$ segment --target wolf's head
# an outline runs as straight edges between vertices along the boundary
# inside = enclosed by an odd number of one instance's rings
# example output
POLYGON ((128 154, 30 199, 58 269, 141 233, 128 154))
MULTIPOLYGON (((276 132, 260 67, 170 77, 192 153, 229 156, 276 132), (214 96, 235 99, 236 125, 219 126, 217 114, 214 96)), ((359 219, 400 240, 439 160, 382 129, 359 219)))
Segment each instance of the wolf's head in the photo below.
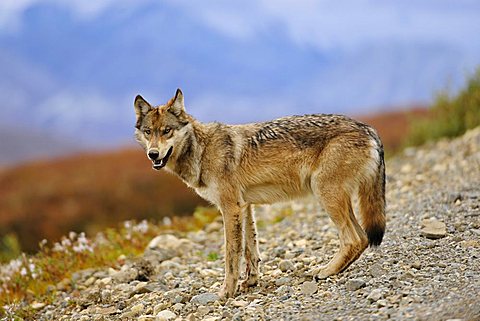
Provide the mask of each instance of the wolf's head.
POLYGON ((145 150, 149 159, 152 161, 154 169, 159 170, 165 166, 176 147, 180 146, 188 124, 189 124, 190 117, 185 111, 183 94, 181 90, 177 89, 175 96, 167 102, 167 104, 154 107, 139 95, 136 96, 134 104, 136 115, 136 128, 135 133, 136 139, 145 150))

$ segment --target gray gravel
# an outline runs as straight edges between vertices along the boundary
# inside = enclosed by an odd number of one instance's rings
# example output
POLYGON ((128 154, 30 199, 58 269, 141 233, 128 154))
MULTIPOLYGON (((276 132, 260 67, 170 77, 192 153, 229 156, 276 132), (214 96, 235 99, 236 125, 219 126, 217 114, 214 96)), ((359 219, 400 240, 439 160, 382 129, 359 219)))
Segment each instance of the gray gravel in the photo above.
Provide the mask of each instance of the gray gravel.
POLYGON ((181 235, 162 236, 149 247, 142 258, 125 262, 121 269, 89 270, 75 273, 75 291, 71 292, 64 282, 59 284, 56 303, 38 308, 37 320, 333 320, 480 320, 480 154, 480 127, 461 138, 450 141, 443 141, 416 149, 408 149, 401 155, 387 162, 387 233, 380 248, 369 249, 343 273, 320 281, 313 279, 318 266, 327 263, 338 247, 339 241, 334 227, 325 213, 314 200, 309 199, 287 204, 260 207, 256 209, 259 224, 260 248, 262 255, 260 284, 248 292, 221 303, 216 295, 223 278, 223 234, 220 222, 214 222, 203 231, 181 235), (208 261, 208 253, 219 253, 219 260, 208 261), (278 216, 288 216, 279 222, 278 216))

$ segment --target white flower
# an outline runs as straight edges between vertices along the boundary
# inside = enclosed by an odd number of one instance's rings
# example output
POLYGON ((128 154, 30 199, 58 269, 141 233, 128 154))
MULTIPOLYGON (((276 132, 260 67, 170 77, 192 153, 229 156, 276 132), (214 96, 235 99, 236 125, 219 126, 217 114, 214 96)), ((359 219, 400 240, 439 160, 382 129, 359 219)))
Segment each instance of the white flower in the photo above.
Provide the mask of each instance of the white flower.
POLYGON ((22 276, 26 276, 27 275, 27 271, 25 267, 21 267, 23 268, 21 269, 20 273, 22 276))
POLYGON ((166 216, 163 219, 163 225, 170 226, 172 223, 172 221, 170 217, 166 216))
POLYGON ((65 247, 63 247, 60 243, 56 242, 53 247, 52 250, 55 252, 63 252, 65 251, 65 247))
POLYGON ((146 220, 142 220, 139 224, 133 227, 133 230, 140 233, 145 234, 148 230, 148 222, 146 220))
POLYGON ((76 252, 81 252, 88 251, 93 252, 93 247, 88 243, 90 243, 88 239, 86 237, 84 232, 83 232, 78 236, 76 244, 74 245, 72 249, 76 252))
POLYGON ((62 246, 66 248, 71 246, 72 244, 72 242, 67 238, 63 238, 61 242, 62 246))

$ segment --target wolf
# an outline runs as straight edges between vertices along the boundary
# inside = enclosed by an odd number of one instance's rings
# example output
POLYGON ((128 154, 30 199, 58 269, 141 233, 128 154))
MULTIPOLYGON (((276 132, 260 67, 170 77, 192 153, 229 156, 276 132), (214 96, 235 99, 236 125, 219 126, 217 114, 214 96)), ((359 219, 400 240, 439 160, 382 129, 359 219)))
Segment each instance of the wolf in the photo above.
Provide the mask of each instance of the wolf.
POLYGON ((221 298, 234 296, 239 288, 243 290, 258 283, 260 258, 255 220, 252 205, 286 201, 310 195, 316 197, 338 229, 340 242, 340 249, 326 265, 318 268, 317 278, 322 279, 343 271, 362 254, 367 247, 380 245, 386 228, 385 205, 385 169, 383 145, 375 130, 370 126, 342 115, 320 114, 287 117, 265 122, 236 125, 217 123, 202 123, 186 112, 183 92, 178 88, 173 98, 163 105, 153 106, 138 94, 134 101, 136 117, 135 135, 138 142, 144 149, 155 170, 165 169, 179 177, 202 197, 218 207, 223 217, 225 244, 225 278, 219 292, 221 298), (241 255, 245 258, 245 276, 239 285, 241 255), (357 196, 360 222, 356 218, 352 204, 353 196, 357 196))

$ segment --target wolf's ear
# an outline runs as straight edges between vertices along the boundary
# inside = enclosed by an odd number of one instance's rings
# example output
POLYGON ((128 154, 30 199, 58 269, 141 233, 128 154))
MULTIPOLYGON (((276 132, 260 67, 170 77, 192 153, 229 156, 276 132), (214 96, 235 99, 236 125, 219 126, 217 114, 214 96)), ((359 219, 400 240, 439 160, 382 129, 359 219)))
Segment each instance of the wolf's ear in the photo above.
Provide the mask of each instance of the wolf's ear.
POLYGON ((172 112, 175 116, 180 116, 185 110, 184 101, 184 97, 182 91, 179 89, 177 89, 176 93, 174 98, 169 101, 168 106, 168 111, 172 112))
POLYGON ((151 105, 142 97, 143 96, 137 95, 134 102, 135 112, 136 113, 137 121, 141 120, 147 113, 147 112, 152 109, 151 105))

